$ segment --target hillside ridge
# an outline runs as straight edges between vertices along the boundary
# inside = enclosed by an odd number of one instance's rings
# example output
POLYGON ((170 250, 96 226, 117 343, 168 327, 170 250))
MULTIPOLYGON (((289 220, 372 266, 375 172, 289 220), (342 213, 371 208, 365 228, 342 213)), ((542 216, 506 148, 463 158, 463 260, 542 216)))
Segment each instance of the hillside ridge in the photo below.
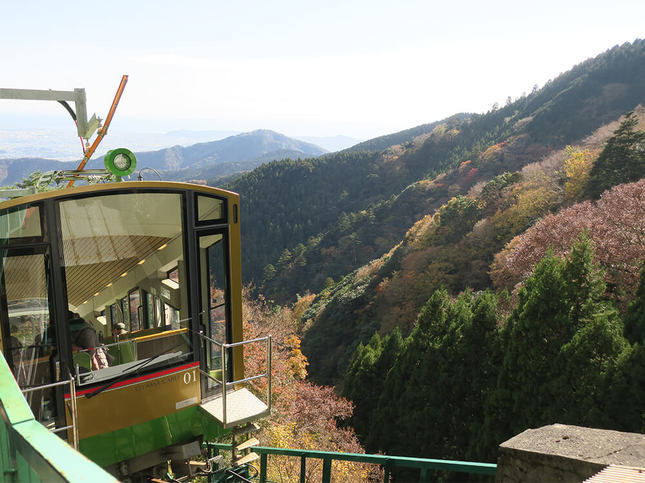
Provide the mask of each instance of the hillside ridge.
POLYGON ((645 77, 645 41, 639 39, 633 43, 617 46, 594 58, 582 62, 538 89, 504 106, 480 115, 459 115, 380 138, 371 145, 385 148, 379 151, 358 150, 360 146, 370 146, 370 141, 340 152, 327 154, 319 158, 271 163, 229 184, 229 188, 241 194, 245 245, 243 268, 245 280, 252 283, 269 298, 281 303, 295 300, 297 294, 320 291, 330 278, 336 280, 365 263, 388 252, 417 220, 437 209, 453 196, 467 194, 471 187, 490 180, 506 171, 516 171, 584 138, 645 100, 645 87, 640 80, 645 77), (433 180, 436 186, 430 198, 421 187, 433 180), (400 133, 405 140, 402 144, 391 144, 400 133), (442 174, 446 179, 435 179, 442 174))

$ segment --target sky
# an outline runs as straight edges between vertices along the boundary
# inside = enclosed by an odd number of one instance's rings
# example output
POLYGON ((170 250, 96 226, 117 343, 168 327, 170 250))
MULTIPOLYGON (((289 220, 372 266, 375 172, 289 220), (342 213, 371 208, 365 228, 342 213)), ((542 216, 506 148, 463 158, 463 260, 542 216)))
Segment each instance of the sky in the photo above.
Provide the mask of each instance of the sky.
MULTIPOLYGON (((110 131, 122 133, 191 130, 247 131, 268 128, 290 136, 323 136, 344 135, 365 140, 441 119, 458 112, 487 112, 495 102, 503 104, 508 96, 515 98, 613 46, 645 37, 645 0, 472 1, 358 0, 262 0, 215 0, 155 1, 139 0, 99 2, 21 0, 3 2, 0 20, 0 87, 67 90, 86 88, 89 112, 104 118, 123 74, 130 76, 110 131)), ((71 119, 57 103, 0 100, 0 130, 70 128, 70 142, 76 142, 71 119)))

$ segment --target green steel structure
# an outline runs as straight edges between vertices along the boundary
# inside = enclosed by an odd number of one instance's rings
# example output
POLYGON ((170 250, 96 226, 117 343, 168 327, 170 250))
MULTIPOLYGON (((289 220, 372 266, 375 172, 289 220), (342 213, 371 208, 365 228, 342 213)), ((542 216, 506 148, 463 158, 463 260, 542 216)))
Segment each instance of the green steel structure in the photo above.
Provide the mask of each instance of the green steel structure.
POLYGON ((95 483, 118 481, 96 464, 75 450, 60 438, 48 430, 36 420, 13 376, 2 353, 0 351, 0 415, 2 420, 0 426, 0 480, 8 482, 64 482, 69 481, 80 482, 85 481, 95 483))

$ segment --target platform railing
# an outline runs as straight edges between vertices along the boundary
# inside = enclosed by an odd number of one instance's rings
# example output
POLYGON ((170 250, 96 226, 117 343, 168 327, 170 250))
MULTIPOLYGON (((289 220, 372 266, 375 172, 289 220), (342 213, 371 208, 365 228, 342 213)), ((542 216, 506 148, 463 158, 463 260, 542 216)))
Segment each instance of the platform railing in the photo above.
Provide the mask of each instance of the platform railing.
POLYGON ((267 378, 267 389, 266 394, 267 404, 267 412, 271 412, 271 393, 272 379, 271 375, 272 371, 271 366, 271 350, 272 344, 270 335, 263 337, 232 343, 223 343, 210 338, 199 332, 199 336, 205 340, 218 346, 221 354, 222 381, 200 369, 201 374, 220 385, 221 389, 223 425, 227 425, 227 393, 229 389, 233 389, 237 385, 242 384, 263 378, 267 378), (240 379, 235 379, 232 381, 227 381, 227 374, 226 365, 228 349, 261 342, 265 342, 266 346, 266 356, 267 372, 240 379))
POLYGON ((75 380, 72 375, 69 380, 64 380, 57 382, 43 385, 24 388, 21 388, 22 395, 40 390, 44 390, 68 384, 70 388, 70 405, 69 409, 71 418, 71 425, 49 429, 52 433, 56 433, 71 429, 72 431, 72 445, 74 449, 78 450, 79 439, 78 436, 78 419, 76 393, 75 380))
MULTIPOLYGON (((268 447, 255 446, 252 450, 260 455, 259 483, 267 483, 268 455, 276 455, 300 458, 300 482, 305 483, 306 477, 307 459, 321 459, 323 463, 321 483, 330 483, 332 476, 332 461, 342 461, 380 465, 384 471, 383 481, 387 483, 390 479, 391 471, 396 468, 419 469, 419 482, 429 482, 433 471, 457 472, 492 476, 496 475, 497 465, 493 463, 487 463, 433 459, 410 457, 332 452, 268 447)), ((232 449, 230 444, 214 443, 208 442, 206 446, 217 454, 220 450, 228 451, 232 449)))

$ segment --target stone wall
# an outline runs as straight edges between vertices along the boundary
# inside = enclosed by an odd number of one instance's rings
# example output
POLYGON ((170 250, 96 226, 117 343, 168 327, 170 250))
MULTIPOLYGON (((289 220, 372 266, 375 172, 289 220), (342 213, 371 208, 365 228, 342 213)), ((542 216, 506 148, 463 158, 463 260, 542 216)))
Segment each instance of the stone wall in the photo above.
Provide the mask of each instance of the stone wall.
POLYGON ((536 429, 529 429, 501 444, 499 448, 496 482, 510 483, 515 482, 579 482, 594 475, 610 464, 633 467, 645 467, 645 434, 627 433, 559 424, 555 424, 536 429))

